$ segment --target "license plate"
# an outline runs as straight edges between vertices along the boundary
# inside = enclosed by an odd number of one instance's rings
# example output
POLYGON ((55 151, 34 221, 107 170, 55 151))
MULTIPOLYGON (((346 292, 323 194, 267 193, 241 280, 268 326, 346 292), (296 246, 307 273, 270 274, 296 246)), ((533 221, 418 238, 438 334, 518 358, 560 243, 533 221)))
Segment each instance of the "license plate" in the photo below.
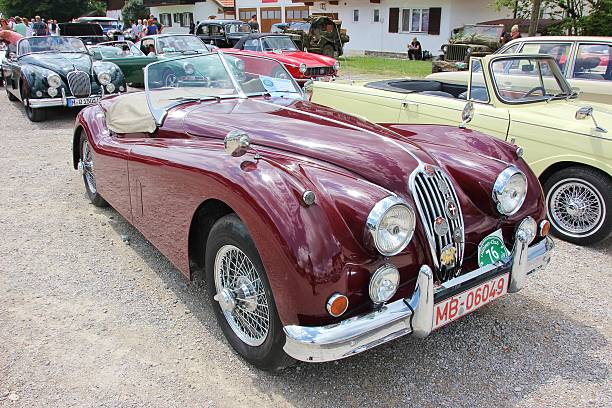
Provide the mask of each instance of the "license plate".
POLYGON ((68 107, 79 106, 83 106, 95 104, 99 102, 101 98, 99 97, 90 97, 86 98, 82 98, 68 99, 67 101, 67 105, 68 107))
POLYGON ((509 273, 496 277, 479 285, 451 297, 439 303, 434 306, 434 324, 433 329, 439 328, 501 297, 506 294, 509 280, 509 273))
POLYGON ((483 239, 478 246, 478 263, 480 267, 496 263, 508 256, 509 252, 505 245, 501 231, 498 229, 483 239))

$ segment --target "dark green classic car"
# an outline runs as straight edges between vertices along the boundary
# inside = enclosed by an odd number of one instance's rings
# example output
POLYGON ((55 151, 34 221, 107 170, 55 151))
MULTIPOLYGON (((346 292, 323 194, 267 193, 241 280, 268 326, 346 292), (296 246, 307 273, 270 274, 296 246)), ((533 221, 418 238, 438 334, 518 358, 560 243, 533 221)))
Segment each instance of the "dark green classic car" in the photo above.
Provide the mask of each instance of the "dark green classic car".
POLYGON ((46 119, 48 107, 78 107, 98 103, 103 95, 127 91, 123 74, 117 65, 106 61, 94 61, 81 39, 74 37, 52 36, 28 37, 19 40, 16 47, 10 46, 2 63, 2 70, 9 101, 21 100, 28 118, 35 122, 46 119))
POLYGON ((147 65, 158 60, 158 56, 147 56, 136 46, 130 41, 112 41, 102 43, 89 47, 90 52, 95 60, 107 61, 116 64, 122 70, 126 82, 134 86, 144 86, 144 73, 143 68, 147 65))

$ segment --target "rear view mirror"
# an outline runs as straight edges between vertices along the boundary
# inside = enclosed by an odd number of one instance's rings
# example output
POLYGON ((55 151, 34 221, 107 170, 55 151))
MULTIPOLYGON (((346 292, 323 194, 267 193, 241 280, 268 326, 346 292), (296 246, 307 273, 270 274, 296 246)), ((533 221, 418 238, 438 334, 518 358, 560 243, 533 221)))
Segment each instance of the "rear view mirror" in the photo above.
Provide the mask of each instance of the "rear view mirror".
POLYGON ((458 127, 462 129, 466 128, 467 124, 473 119, 474 113, 474 103, 470 101, 468 102, 467 102, 462 112, 462 123, 458 127))
POLYGON ((521 65, 522 72, 529 73, 534 71, 534 65, 532 64, 521 65))

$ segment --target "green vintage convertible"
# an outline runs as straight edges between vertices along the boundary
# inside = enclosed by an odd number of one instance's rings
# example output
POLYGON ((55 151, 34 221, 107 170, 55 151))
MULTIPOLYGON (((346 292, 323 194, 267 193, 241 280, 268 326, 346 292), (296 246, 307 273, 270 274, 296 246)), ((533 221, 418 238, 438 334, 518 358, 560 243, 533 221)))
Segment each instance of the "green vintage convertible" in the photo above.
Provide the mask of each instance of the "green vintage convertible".
POLYGON ((518 150, 536 173, 544 189, 549 217, 555 234, 568 241, 583 245, 594 243, 606 239, 612 232, 612 124, 612 110, 610 105, 583 103, 563 76, 555 60, 548 55, 506 54, 470 59, 470 80, 466 85, 442 81, 400 79, 358 83, 336 83, 315 82, 312 88, 312 101, 363 117, 378 123, 404 123, 461 125, 519 145, 518 150))
POLYGON ((111 62, 119 66, 124 75, 126 82, 133 86, 144 86, 144 73, 143 68, 150 63, 158 61, 158 56, 147 56, 136 46, 130 41, 111 41, 102 43, 89 47, 90 52, 95 60, 99 60, 111 62))

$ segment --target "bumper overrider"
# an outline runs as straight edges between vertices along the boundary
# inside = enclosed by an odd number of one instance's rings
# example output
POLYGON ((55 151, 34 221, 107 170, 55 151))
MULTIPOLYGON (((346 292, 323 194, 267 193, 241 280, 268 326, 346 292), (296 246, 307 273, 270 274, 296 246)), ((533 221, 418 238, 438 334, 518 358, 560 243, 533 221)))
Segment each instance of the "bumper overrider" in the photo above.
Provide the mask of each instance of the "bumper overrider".
POLYGON ((515 234, 515 245, 509 257, 495 264, 487 265, 446 282, 434 292, 433 272, 429 266, 424 265, 420 268, 414 292, 411 298, 400 299, 384 306, 378 310, 362 315, 350 318, 338 323, 319 327, 311 327, 291 325, 284 327, 286 337, 285 352, 295 359, 310 362, 321 362, 341 359, 364 351, 407 334, 411 334, 421 338, 428 336, 434 328, 434 305, 441 300, 496 276, 509 273, 508 293, 518 292, 524 287, 527 275, 545 267, 549 263, 554 244, 551 238, 547 237, 529 247, 529 233, 518 228, 515 234))

